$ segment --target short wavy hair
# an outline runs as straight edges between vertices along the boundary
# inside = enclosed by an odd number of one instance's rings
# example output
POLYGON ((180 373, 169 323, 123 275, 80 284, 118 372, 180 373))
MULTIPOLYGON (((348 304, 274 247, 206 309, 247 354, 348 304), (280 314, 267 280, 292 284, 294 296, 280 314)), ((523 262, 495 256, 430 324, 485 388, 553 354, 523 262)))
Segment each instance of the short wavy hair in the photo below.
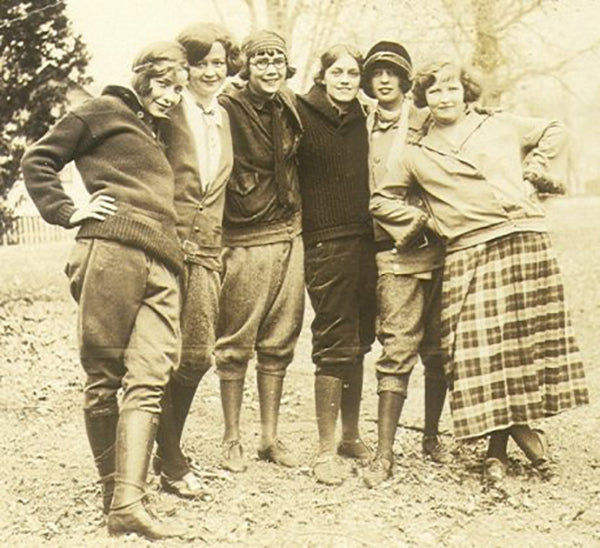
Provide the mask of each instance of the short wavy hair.
POLYGON ((167 42, 163 41, 150 44, 139 52, 132 63, 132 86, 135 91, 140 97, 144 97, 148 95, 150 91, 150 81, 155 78, 170 76, 175 80, 187 80, 189 69, 186 56, 185 51, 181 45, 175 42, 167 42))
POLYGON ((243 65, 243 57, 238 45, 225 28, 218 24, 202 22, 190 25, 183 30, 176 38, 178 43, 182 45, 185 50, 189 64, 193 66, 205 58, 210 51, 214 43, 219 42, 224 47, 226 55, 227 75, 230 76, 237 74, 243 65))
POLYGON ((364 63, 364 59, 359 51, 351 46, 344 44, 336 44, 324 51, 320 57, 320 65, 318 70, 314 77, 314 83, 321 86, 324 86, 324 76, 326 71, 342 57, 347 54, 354 58, 357 63, 362 78, 364 63))
POLYGON ((457 75, 464 89, 464 99, 465 103, 471 103, 477 101, 481 95, 482 91, 482 87, 480 83, 473 73, 472 69, 458 64, 450 59, 440 59, 429 63, 422 67, 415 75, 413 81, 413 98, 415 106, 419 108, 423 108, 427 106, 426 91, 428 89, 438 81, 440 75, 445 79, 448 74, 457 75))

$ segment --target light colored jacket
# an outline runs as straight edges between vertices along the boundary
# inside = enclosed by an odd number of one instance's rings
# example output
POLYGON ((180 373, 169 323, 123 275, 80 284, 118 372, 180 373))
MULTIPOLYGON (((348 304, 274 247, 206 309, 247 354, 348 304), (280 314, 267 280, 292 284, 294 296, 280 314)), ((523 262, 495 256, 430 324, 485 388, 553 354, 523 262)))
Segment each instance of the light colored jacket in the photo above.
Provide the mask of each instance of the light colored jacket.
POLYGON ((371 212, 401 248, 424 226, 432 228, 446 243, 448 252, 491 240, 514 232, 525 231, 546 232, 544 212, 535 195, 535 190, 530 182, 540 185, 542 191, 565 191, 560 182, 565 180, 567 164, 566 151, 566 132, 559 123, 501 113, 484 115, 470 110, 461 124, 468 124, 469 133, 459 147, 452 146, 433 124, 423 136, 418 136, 406 147, 405 154, 391 165, 382 184, 372 195, 371 212), (416 184, 423 190, 427 212, 410 205, 406 199, 408 191, 416 184))
MULTIPOLYGON (((366 121, 369 138, 369 186, 372 193, 381 185, 389 167, 394 165, 395 159, 402 156, 407 140, 419 132, 427 117, 427 113, 416 109, 409 100, 404 100, 399 119, 387 122, 378 120, 379 111, 376 107, 370 111, 366 121)), ((405 275, 410 275, 430 272, 443 264, 444 246, 435 238, 429 238, 428 244, 421 247, 416 245, 407 250, 380 250, 377 255, 378 275, 391 273, 405 275)), ((407 196, 407 203, 418 208, 425 208, 421 190, 415 186, 407 196)), ((393 243, 392 236, 374 219, 374 231, 376 243, 388 242, 393 243)))

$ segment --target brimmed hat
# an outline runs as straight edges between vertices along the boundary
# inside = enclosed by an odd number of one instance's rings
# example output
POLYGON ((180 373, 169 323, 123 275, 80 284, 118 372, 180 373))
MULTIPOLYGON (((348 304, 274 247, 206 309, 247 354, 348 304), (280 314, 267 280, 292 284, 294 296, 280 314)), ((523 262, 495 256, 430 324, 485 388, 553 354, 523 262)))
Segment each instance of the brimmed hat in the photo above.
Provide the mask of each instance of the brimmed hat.
POLYGON ((411 88, 412 74, 412 62, 409 53, 401 44, 391 41, 381 41, 372 46, 365 59, 364 68, 363 89, 369 96, 373 97, 370 82, 370 74, 377 63, 385 63, 390 64, 399 69, 402 78, 401 87, 404 93, 408 92, 411 88))

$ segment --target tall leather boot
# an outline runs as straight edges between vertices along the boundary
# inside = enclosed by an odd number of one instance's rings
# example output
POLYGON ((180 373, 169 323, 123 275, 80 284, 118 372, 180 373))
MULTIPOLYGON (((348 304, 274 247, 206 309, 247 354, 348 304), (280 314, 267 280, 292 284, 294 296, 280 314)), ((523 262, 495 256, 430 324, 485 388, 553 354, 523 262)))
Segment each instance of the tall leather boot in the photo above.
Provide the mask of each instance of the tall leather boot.
POLYGON ((119 417, 117 409, 107 409, 100 413, 94 410, 84 410, 84 416, 87 436, 92 452, 102 485, 103 510, 104 514, 108 514, 113 496, 114 488, 115 456, 115 448, 117 425, 119 417))
POLYGON ((239 427, 244 385, 244 379, 225 380, 221 379, 220 384, 221 400, 223 412, 225 429, 223 441, 223 452, 221 466, 225 469, 237 473, 245 471, 247 467, 244 457, 242 447, 240 441, 240 432, 239 427))
POLYGON ((499 482, 503 480, 506 474, 506 470, 508 465, 507 446, 510 429, 503 429, 501 430, 493 431, 489 436, 487 453, 483 468, 483 478, 488 481, 493 482, 499 482))
POLYGON ((425 418, 424 433, 422 441, 422 447, 423 453, 435 462, 446 464, 452 462, 453 458, 449 451, 440 440, 438 435, 440 418, 442 413, 446 397, 447 389, 447 383, 443 380, 425 376, 425 418))
POLYGON ((406 396, 403 394, 388 391, 384 391, 379 393, 378 410, 378 445, 377 454, 390 458, 393 454, 393 446, 396 432, 406 396))
POLYGON ((109 534, 114 535, 133 533, 152 539, 160 539, 181 536, 183 531, 164 523, 150 512, 143 504, 149 462, 158 424, 158 416, 148 412, 136 409, 123 411, 120 416, 117 429, 115 479, 115 489, 111 507, 107 522, 109 534))
POLYGON ((200 480, 192 471, 189 460, 184 454, 181 447, 181 438, 185 423, 198 385, 189 386, 181 384, 175 377, 171 377, 163 395, 161 416, 156 439, 158 447, 153 463, 155 470, 159 467, 161 487, 166 491, 182 498, 193 499, 205 495, 205 490, 200 480))
POLYGON ((529 460, 530 460, 533 467, 539 473, 543 479, 550 479, 556 472, 555 467, 551 465, 545 433, 541 430, 537 429, 533 429, 527 425, 512 425, 509 430, 510 435, 529 460))
POLYGON ((345 479, 345 472, 335 453, 335 435, 337 419, 340 410, 342 395, 342 380, 337 377, 325 375, 315 375, 315 401, 316 415, 319 438, 319 450, 313 466, 313 472, 318 482, 330 485, 340 485, 345 479))
POLYGON ((167 475, 173 478, 181 478, 190 471, 188 462, 181 448, 181 439, 186 420, 198 385, 188 386, 180 383, 172 376, 165 389, 162 401, 162 409, 156 439, 158 448, 157 453, 160 460, 161 468, 167 475))
POLYGON ((393 471, 393 446, 398 423, 403 407, 406 398, 404 394, 388 391, 383 391, 379 393, 378 409, 378 446, 376 455, 363 476, 363 480, 368 487, 374 487, 390 477, 393 471))
POLYGON ((293 454, 277 436, 277 430, 280 405, 283 387, 284 377, 257 372, 257 384, 259 397, 261 420, 262 433, 261 446, 258 451, 258 455, 260 459, 272 462, 279 465, 292 468, 298 465, 298 461, 293 454))
POLYGON ((341 405, 342 440, 338 447, 338 454, 345 457, 358 459, 366 463, 372 458, 372 452, 360 437, 359 428, 360 409, 362 394, 364 372, 363 359, 361 356, 348 370, 342 386, 341 405))
POLYGON ((425 376, 425 419, 424 432, 425 436, 438 436, 439 423, 446 397, 447 391, 447 385, 445 381, 425 376))

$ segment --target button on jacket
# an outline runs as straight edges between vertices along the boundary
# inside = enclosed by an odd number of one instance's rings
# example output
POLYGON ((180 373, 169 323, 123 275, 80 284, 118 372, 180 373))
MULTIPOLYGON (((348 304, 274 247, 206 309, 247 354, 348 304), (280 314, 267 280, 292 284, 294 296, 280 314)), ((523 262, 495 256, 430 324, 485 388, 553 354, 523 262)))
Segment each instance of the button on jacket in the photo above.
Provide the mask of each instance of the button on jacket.
POLYGON ((425 136, 419 136, 407 147, 404 155, 392 164, 381 186, 374 192, 371 202, 371 212, 395 241, 405 241, 407 230, 414 230, 415 225, 432 227, 446 242, 448 251, 464 248, 518 231, 546 232, 543 209, 535 196, 535 190, 530 183, 524 180, 524 173, 533 173, 549 180, 564 181, 566 170, 566 133, 559 123, 501 113, 484 115, 470 110, 461 123, 469 124, 470 132, 458 148, 450 144, 432 124, 425 136), (423 189, 428 214, 406 202, 407 191, 416 183, 423 189))
POLYGON ((225 198, 225 188, 233 166, 233 153, 229 119, 226 111, 222 107, 217 106, 221 111, 221 123, 218 127, 221 142, 219 163, 214 181, 202 184, 196 141, 192 130, 186 118, 186 104, 182 103, 175 108, 169 119, 164 121, 160 128, 161 137, 166 144, 166 154, 175 175, 175 207, 177 218, 177 232, 184 248, 186 261, 202 265, 212 270, 221 270, 220 254, 222 245, 222 223, 225 198))
MULTIPOLYGON (((388 119, 382 119, 381 110, 375 107, 369 114, 366 122, 369 135, 369 177, 371 194, 381 185, 387 172, 389 163, 402 155, 407 141, 420 131, 427 118, 425 111, 417 109, 406 99, 399 114, 388 119)), ((377 253, 378 271, 380 275, 387 273, 408 275, 429 273, 443 264, 444 249, 439 240, 430 237, 427 245, 420 247, 416 245, 407 250, 390 249, 377 253)), ((407 204, 426 210, 421 190, 415 186, 407 195, 407 204)), ((376 242, 389 242, 392 246, 391 235, 374 219, 374 233, 376 242)))

